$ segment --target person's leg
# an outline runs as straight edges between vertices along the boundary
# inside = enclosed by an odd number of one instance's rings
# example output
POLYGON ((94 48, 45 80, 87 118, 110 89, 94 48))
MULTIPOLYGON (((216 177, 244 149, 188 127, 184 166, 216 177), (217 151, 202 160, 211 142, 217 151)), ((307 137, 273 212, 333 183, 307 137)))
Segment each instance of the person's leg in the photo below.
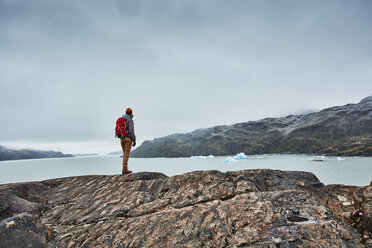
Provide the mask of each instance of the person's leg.
POLYGON ((123 163, 122 161, 123 166, 123 170, 124 170, 125 158, 125 139, 123 138, 121 138, 121 145, 123 153, 123 163))
POLYGON ((123 170, 128 170, 128 162, 130 154, 132 143, 132 142, 131 138, 127 137, 126 137, 122 140, 124 140, 124 148, 123 165, 123 170))

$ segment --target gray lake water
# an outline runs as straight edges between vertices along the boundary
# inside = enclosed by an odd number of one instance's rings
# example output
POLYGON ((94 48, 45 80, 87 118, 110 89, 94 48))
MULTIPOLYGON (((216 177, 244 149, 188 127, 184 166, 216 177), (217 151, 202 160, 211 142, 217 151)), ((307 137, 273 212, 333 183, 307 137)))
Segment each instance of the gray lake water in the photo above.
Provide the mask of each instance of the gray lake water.
MULTIPOLYGON (((312 172, 318 177, 320 181, 326 184, 339 184, 363 186, 368 185, 372 179, 372 157, 325 157, 301 155, 253 155, 247 157, 247 159, 236 162, 224 163, 225 157, 201 158, 202 159, 189 158, 130 158, 129 163, 129 168, 135 172, 149 171, 156 172, 160 172, 170 176, 181 174, 192 171, 201 170, 218 170, 223 172, 250 169, 261 169, 265 168, 270 169, 305 171, 312 172)), ((118 156, 93 156, 91 157, 80 157, 68 158, 4 161, 0 162, 0 184, 19 182, 37 181, 54 178, 85 175, 111 175, 121 173, 121 167, 122 159, 118 156)))

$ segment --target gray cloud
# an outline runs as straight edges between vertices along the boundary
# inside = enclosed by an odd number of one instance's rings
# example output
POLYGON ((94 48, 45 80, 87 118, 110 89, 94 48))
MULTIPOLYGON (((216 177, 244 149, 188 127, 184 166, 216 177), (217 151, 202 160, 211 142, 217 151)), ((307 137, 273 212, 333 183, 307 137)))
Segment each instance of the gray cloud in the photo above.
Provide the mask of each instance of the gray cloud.
POLYGON ((53 142, 112 141, 114 122, 127 106, 134 108, 136 131, 140 140, 157 137, 175 132, 186 132, 197 128, 253 120, 270 116, 281 116, 286 114, 358 101, 371 93, 372 63, 371 48, 372 5, 370 1, 231 1, 76 1, 0 1, 0 100, 1 128, 0 141, 53 142))

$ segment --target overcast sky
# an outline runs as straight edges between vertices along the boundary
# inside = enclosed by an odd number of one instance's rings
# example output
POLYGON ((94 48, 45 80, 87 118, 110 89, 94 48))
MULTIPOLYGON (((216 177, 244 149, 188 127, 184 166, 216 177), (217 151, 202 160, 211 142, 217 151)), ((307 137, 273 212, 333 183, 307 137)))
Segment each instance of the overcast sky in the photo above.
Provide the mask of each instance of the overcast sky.
POLYGON ((318 0, 272 0, 212 1, 206 0, 108 1, 80 0, 0 0, 0 145, 44 149, 58 149, 64 152, 102 152, 120 150, 120 144, 114 138, 115 121, 129 107, 133 108, 135 126, 138 142, 174 133, 181 133, 204 127, 256 120, 267 117, 276 117, 350 103, 355 103, 372 93, 372 0, 318 0))

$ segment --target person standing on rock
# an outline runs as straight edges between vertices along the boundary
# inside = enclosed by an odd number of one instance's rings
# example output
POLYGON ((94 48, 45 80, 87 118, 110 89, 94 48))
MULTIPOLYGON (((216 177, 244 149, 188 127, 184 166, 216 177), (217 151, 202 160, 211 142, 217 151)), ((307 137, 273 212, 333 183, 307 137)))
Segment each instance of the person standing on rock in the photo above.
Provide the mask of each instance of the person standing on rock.
POLYGON ((125 129, 127 135, 121 137, 121 145, 123 152, 123 164, 122 175, 131 173, 132 171, 128 170, 128 162, 132 144, 134 148, 135 144, 136 146, 136 138, 134 130, 134 124, 132 110, 131 108, 126 108, 126 114, 122 117, 126 120, 125 129))

